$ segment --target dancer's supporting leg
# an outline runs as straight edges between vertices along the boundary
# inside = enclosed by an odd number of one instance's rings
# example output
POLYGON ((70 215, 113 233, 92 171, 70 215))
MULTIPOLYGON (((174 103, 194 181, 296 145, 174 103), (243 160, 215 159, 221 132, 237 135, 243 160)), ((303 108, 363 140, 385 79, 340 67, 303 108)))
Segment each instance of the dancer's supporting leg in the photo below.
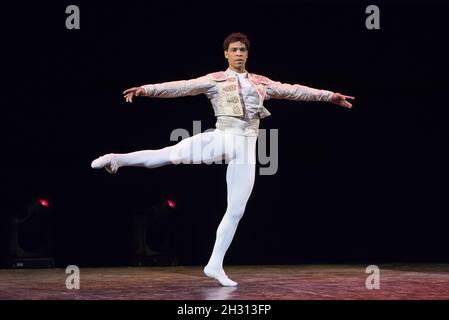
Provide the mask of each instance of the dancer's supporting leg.
POLYGON ((235 136, 236 141, 235 156, 228 164, 226 179, 227 180, 228 204, 227 209, 221 222, 217 230, 215 243, 212 254, 208 263, 204 269, 204 273, 208 276, 216 279, 224 286, 236 286, 237 283, 228 278, 223 269, 223 262, 225 254, 231 243, 237 228, 239 222, 244 213, 246 205, 253 188, 255 177, 255 149, 257 137, 251 137, 235 136))

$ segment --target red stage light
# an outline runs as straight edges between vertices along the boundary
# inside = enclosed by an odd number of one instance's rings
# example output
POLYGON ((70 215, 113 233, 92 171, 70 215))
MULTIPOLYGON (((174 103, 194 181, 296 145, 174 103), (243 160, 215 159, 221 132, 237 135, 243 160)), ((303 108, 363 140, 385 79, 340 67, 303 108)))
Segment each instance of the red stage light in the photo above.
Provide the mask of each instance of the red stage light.
POLYGON ((168 205, 173 208, 175 208, 175 203, 173 201, 169 200, 167 200, 168 205))
POLYGON ((47 200, 43 199, 39 199, 39 203, 43 206, 45 207, 49 207, 49 202, 47 200))

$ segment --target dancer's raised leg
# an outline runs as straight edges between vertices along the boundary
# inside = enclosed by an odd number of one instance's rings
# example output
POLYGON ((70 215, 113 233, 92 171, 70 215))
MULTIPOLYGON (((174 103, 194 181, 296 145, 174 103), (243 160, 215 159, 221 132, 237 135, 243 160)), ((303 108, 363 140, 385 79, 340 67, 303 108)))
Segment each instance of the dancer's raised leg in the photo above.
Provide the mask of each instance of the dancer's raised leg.
POLYGON ((130 166, 152 168, 164 166, 169 164, 190 163, 201 163, 201 161, 213 161, 221 159, 224 153, 222 134, 216 131, 204 132, 182 140, 175 145, 155 150, 145 150, 122 154, 115 153, 107 154, 94 160, 91 165, 92 168, 99 169, 104 168, 111 173, 116 173, 119 167, 130 166), (207 148, 210 152, 203 152, 207 148))

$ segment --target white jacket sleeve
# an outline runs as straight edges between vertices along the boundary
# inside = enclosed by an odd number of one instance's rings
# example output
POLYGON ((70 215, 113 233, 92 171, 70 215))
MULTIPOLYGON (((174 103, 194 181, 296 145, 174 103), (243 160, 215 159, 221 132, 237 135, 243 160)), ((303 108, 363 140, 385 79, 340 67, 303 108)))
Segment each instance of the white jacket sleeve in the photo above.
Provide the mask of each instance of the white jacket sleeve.
POLYGON ((175 81, 153 84, 149 84, 141 86, 145 91, 145 96, 151 97, 166 98, 171 98, 187 96, 192 96, 201 94, 206 93, 214 87, 215 85, 214 81, 211 80, 209 75, 206 75, 195 79, 175 81))
POLYGON ((300 100, 305 101, 320 101, 329 102, 333 93, 332 91, 324 90, 317 89, 297 84, 290 84, 272 81, 270 79, 268 85, 266 89, 266 99, 274 98, 275 99, 300 100))

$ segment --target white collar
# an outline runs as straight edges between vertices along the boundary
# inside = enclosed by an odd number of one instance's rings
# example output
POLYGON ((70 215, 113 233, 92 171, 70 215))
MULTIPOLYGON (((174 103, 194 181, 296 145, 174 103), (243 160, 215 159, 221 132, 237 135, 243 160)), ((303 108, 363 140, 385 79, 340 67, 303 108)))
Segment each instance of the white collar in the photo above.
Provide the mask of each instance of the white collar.
POLYGON ((246 78, 248 77, 248 72, 246 71, 242 73, 239 73, 230 69, 229 67, 226 71, 226 72, 231 74, 235 76, 242 76, 246 78))

